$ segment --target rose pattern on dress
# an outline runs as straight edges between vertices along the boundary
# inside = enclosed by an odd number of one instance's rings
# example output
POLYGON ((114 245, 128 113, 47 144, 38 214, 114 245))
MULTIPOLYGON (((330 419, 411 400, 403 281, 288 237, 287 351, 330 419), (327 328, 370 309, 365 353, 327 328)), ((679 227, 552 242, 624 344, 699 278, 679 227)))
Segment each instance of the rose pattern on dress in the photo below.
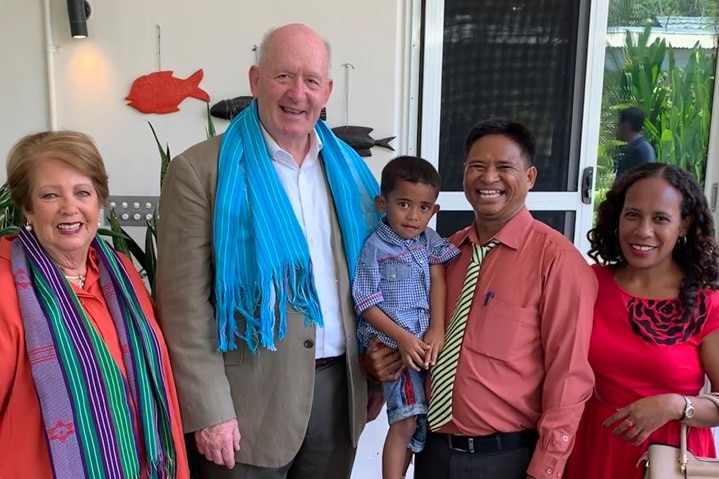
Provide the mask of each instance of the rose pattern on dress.
POLYGON ((680 300, 676 299, 659 300, 631 298, 627 304, 629 322, 635 333, 641 336, 644 341, 655 344, 668 345, 685 342, 701 330, 707 318, 706 294, 698 293, 694 314, 685 319, 683 317, 685 312, 680 300))

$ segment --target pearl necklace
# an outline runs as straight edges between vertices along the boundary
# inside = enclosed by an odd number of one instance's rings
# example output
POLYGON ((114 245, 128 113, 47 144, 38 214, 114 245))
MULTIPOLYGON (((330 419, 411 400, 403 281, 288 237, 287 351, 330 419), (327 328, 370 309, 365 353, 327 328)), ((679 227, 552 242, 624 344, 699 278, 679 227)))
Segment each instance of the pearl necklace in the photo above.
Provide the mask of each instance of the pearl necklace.
POLYGON ((86 279, 86 275, 82 274, 84 275, 64 275, 66 279, 73 281, 73 280, 77 281, 80 287, 80 288, 84 288, 85 280, 86 279))

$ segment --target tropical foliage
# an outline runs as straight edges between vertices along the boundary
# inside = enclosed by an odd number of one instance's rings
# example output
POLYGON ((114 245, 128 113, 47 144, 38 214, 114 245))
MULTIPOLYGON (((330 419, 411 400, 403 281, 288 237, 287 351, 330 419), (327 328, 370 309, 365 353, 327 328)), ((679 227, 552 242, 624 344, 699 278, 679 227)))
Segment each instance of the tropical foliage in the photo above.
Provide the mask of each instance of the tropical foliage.
POLYGON ((663 39, 657 38, 650 43, 651 27, 647 26, 636 38, 630 32, 626 33, 625 46, 621 49, 607 49, 611 67, 605 70, 603 102, 600 136, 596 200, 603 198, 603 193, 613 182, 614 161, 621 143, 615 139, 618 111, 632 105, 640 106, 647 114, 643 134, 654 147, 659 162, 678 165, 693 173, 699 181, 703 181, 705 173, 713 90, 715 79, 716 52, 707 52, 697 44, 691 49, 686 65, 677 65, 674 49, 663 39))
POLYGON ((609 26, 642 26, 657 17, 689 16, 694 17, 702 16, 716 18, 719 7, 716 0, 611 0, 609 8, 609 15, 608 22, 609 26))

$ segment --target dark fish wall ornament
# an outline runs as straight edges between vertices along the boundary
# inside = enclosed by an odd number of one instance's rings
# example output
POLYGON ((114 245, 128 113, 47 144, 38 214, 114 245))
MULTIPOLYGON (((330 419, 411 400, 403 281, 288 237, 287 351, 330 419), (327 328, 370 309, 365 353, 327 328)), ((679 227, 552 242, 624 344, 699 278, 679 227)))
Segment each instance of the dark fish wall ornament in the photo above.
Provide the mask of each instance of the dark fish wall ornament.
POLYGON ((211 106, 210 111, 211 116, 223 119, 230 120, 250 105, 253 98, 252 96, 240 96, 229 99, 223 99, 211 106))
POLYGON ((395 149, 388 143, 396 137, 394 136, 376 140, 369 135, 373 128, 360 126, 339 126, 331 129, 336 135, 356 151, 360 156, 365 157, 372 156, 370 149, 375 146, 383 147, 393 151, 395 149))
MULTIPOLYGON (((210 109, 211 116, 228 120, 232 120, 235 116, 248 107, 253 99, 253 97, 248 95, 240 96, 229 99, 223 99, 214 104, 210 109)), ((322 108, 319 119, 326 120, 326 108, 322 108)))
POLYGON ((175 78, 172 71, 160 71, 139 77, 135 79, 126 98, 128 105, 143 113, 153 113, 164 114, 179 111, 178 105, 189 96, 209 103, 210 95, 198 86, 204 75, 203 69, 199 69, 186 79, 175 78))

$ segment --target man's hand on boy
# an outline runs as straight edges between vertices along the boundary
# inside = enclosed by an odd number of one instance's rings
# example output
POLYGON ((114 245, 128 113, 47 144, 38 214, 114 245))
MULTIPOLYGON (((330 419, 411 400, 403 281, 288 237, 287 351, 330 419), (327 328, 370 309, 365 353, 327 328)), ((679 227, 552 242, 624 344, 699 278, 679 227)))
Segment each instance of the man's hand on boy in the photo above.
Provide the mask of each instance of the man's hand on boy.
POLYGON ((370 380, 376 382, 388 382, 398 379, 404 367, 399 351, 388 347, 379 341, 378 337, 372 337, 362 358, 362 363, 365 373, 370 380))

